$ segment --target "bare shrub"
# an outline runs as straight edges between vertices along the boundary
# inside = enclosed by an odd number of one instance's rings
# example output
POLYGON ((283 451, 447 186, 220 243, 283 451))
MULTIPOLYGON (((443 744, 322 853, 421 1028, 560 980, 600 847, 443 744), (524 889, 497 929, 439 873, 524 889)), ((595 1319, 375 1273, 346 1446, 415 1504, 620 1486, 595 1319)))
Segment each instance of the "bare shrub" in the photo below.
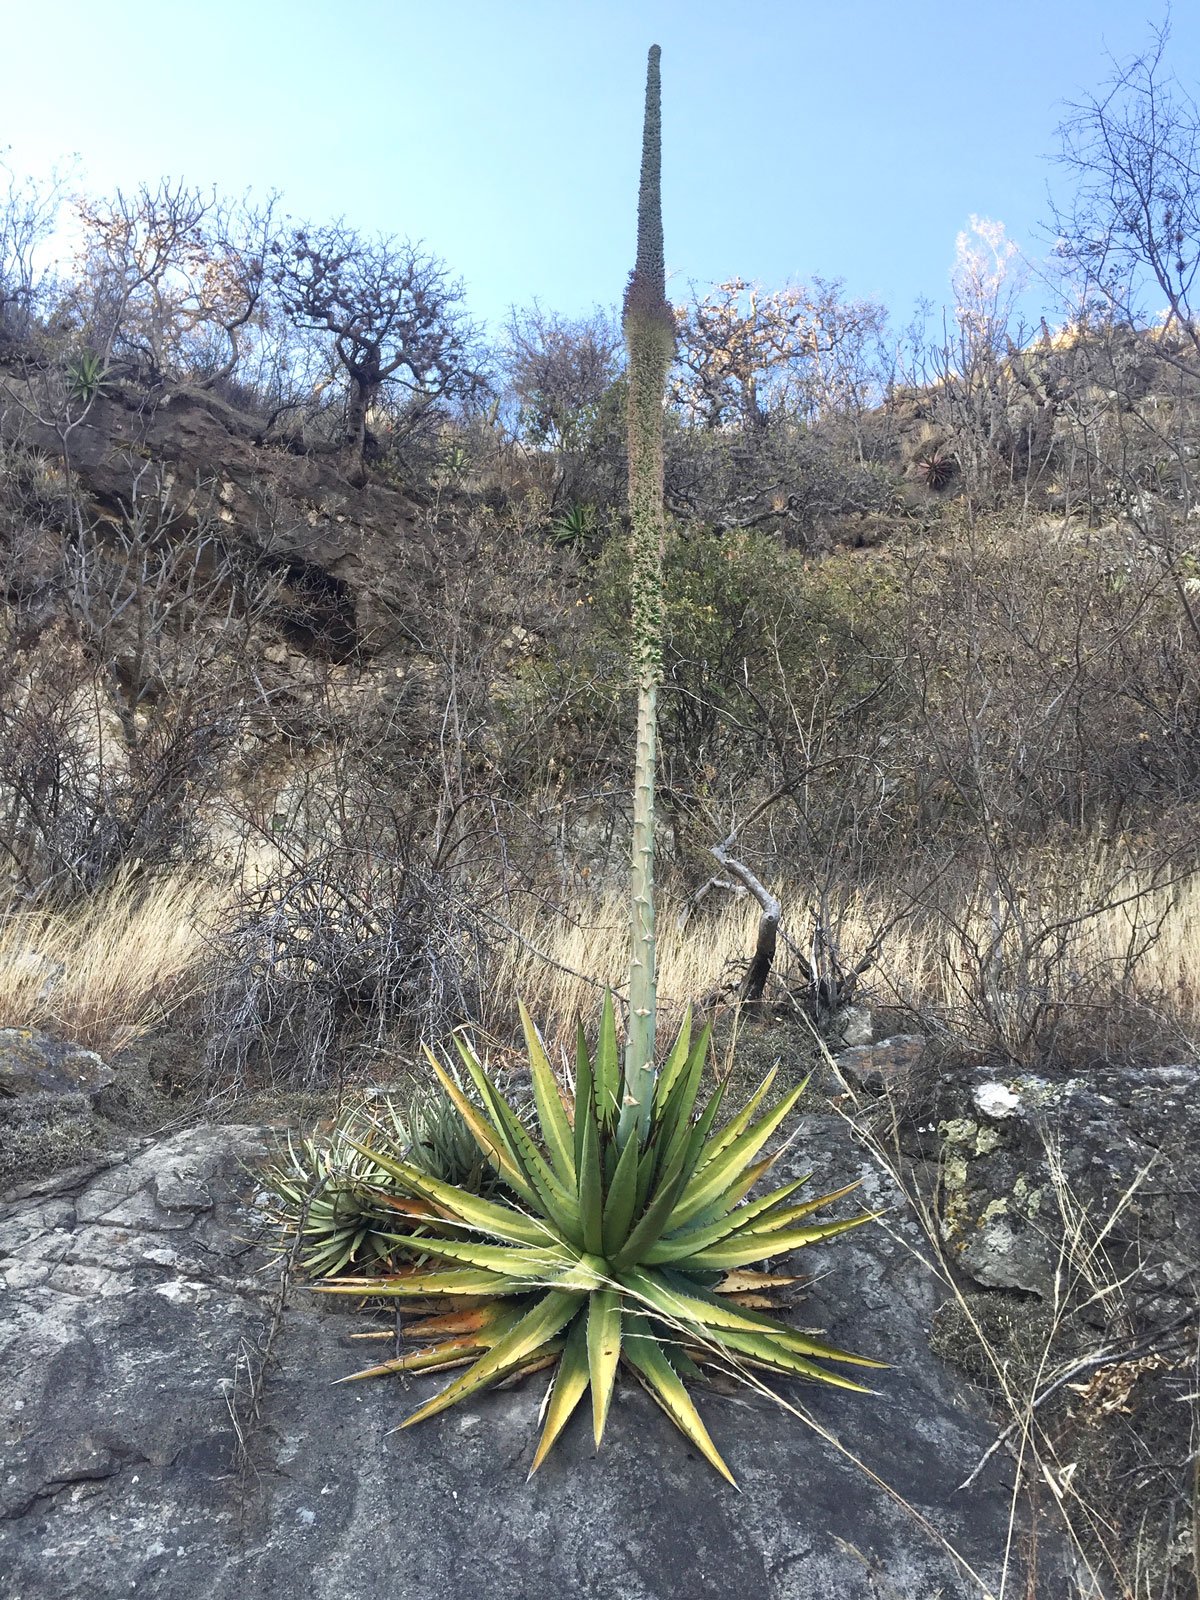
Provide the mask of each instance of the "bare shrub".
POLYGON ((272 588, 205 518, 183 520, 148 469, 134 476, 125 517, 118 523, 87 523, 69 490, 62 487, 74 531, 39 545, 15 534, 5 551, 13 600, 0 640, 0 839, 14 892, 31 903, 94 892, 125 863, 155 866, 188 858, 205 839, 205 805, 221 793, 243 736, 268 709, 255 677, 248 637, 271 603, 272 588))
POLYGON ((327 842, 275 839, 276 848, 263 851, 215 939, 216 977, 205 1008, 209 1077, 213 1088, 340 1085, 368 1070, 389 1048, 441 1037, 475 1013, 480 987, 481 933, 468 895, 425 857, 407 829, 378 805, 371 806, 362 792, 332 797, 327 842))
POLYGON ((526 309, 512 308, 498 355, 505 384, 503 412, 531 461, 539 461, 545 468, 547 497, 551 508, 589 491, 593 456, 597 455, 607 420, 606 403, 623 367, 622 338, 610 314, 598 308, 586 318, 569 319, 545 310, 536 301, 526 309))

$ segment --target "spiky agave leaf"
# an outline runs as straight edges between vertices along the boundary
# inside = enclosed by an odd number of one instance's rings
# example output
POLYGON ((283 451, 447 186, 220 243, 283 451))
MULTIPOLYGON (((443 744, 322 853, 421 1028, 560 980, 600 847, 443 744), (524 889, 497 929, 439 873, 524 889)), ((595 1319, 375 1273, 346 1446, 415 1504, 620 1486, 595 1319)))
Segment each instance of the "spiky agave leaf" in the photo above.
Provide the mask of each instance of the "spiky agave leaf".
POLYGON ((286 1147, 262 1177, 272 1202, 271 1213, 286 1249, 298 1247, 300 1265, 311 1275, 334 1275, 349 1268, 370 1269, 391 1254, 386 1236, 397 1228, 402 1213, 413 1226, 430 1216, 430 1208, 410 1191, 400 1195, 394 1191, 392 1178, 370 1155, 355 1147, 349 1138, 346 1123, 337 1124, 330 1135, 295 1141, 289 1136, 286 1147))
POLYGON ((352 1376, 464 1369, 404 1423, 421 1420, 490 1385, 556 1364, 531 1471, 538 1469, 589 1389, 596 1445, 602 1439, 618 1367, 627 1366, 693 1444, 726 1476, 730 1474, 687 1394, 687 1385, 714 1373, 799 1377, 857 1391, 863 1386, 835 1368, 881 1366, 793 1328, 766 1310, 771 1292, 796 1280, 760 1265, 794 1249, 834 1237, 871 1219, 868 1214, 815 1222, 815 1215, 856 1187, 798 1200, 804 1177, 747 1197, 776 1157, 763 1154, 796 1104, 799 1088, 763 1111, 775 1075, 770 1073, 744 1108, 718 1127, 721 1087, 697 1110, 709 1044, 707 1028, 693 1040, 689 1017, 657 1080, 645 1134, 620 1140, 618 1110, 627 1087, 609 998, 594 1053, 581 1046, 571 1115, 535 1026, 522 1007, 540 1138, 522 1124, 472 1048, 460 1039, 458 1052, 479 1100, 469 1100, 450 1073, 435 1063, 466 1129, 507 1187, 488 1198, 466 1192, 381 1149, 353 1141, 354 1152, 392 1185, 379 1207, 409 1202, 425 1210, 415 1231, 399 1210, 385 1240, 389 1261, 410 1263, 392 1272, 326 1278, 324 1292, 397 1301, 422 1311, 405 1335, 414 1348, 352 1376))
POLYGON ((271 1200, 271 1213, 286 1252, 297 1247, 300 1266, 311 1276, 330 1276, 349 1270, 385 1270, 393 1251, 389 1236, 398 1229, 437 1226, 440 1213, 425 1195, 422 1180, 451 1186, 456 1192, 484 1197, 497 1191, 503 1179, 486 1160, 451 1099, 436 1086, 411 1095, 402 1108, 388 1095, 345 1109, 328 1132, 298 1141, 291 1138, 262 1177, 271 1200), (375 1155, 381 1149, 396 1153, 392 1159, 375 1155), (396 1156, 402 1157, 402 1170, 396 1170, 396 1156))

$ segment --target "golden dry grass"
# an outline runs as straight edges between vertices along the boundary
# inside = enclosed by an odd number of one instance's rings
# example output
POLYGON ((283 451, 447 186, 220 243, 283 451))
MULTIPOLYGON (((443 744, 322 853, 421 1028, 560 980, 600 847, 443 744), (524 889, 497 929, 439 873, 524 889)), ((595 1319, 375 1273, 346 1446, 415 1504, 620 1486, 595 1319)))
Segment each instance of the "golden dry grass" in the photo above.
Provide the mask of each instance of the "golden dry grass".
MULTIPOLYGON (((966 1042, 1035 1049, 1046 1027, 1076 1013, 1083 1032, 1091 1019, 1099 1041, 1106 1010, 1139 1011, 1159 1029, 1186 1039, 1200 1038, 1200 874, 1162 888, 1096 850, 1073 858, 1029 863, 1010 895, 997 895, 985 887, 942 896, 939 906, 916 907, 892 926, 865 981, 875 1001, 919 1013, 966 1042)), ((576 894, 555 911, 533 903, 502 944, 494 993, 501 999, 521 994, 552 1037, 565 1041, 578 1019, 592 1016, 601 986, 623 987, 628 957, 628 917, 621 893, 576 894)), ((724 895, 680 924, 680 906, 667 903, 660 912, 658 938, 660 1006, 668 1023, 689 1003, 710 996, 741 973, 754 945, 759 909, 748 897, 724 895)), ((858 891, 843 896, 836 913, 836 938, 850 966, 896 910, 881 897, 858 891)), ((786 925, 802 945, 812 928, 812 897, 793 885, 782 887, 786 925)), ((799 985, 806 975, 798 958, 781 944, 777 966, 782 979, 799 985)))
MULTIPOLYGON (((909 1009, 964 1042, 1036 1051, 1045 1018, 1076 1014, 1081 1035, 1093 1028, 1097 1041, 1117 1010, 1140 1011, 1153 1031, 1185 1041, 1200 1038, 1200 873, 1166 887, 1152 887, 1137 872, 1095 852, 1026 864, 1016 893, 1005 900, 979 886, 908 913, 890 929, 866 981, 874 1002, 909 1009)), ((140 1036, 198 991, 209 934, 221 927, 235 898, 233 879, 187 873, 163 874, 148 883, 127 879, 68 913, 44 914, 14 909, 0 916, 0 1026, 43 1026, 110 1053, 140 1036)), ((523 996, 549 1038, 568 1043, 578 1020, 593 1017, 603 987, 624 988, 628 955, 628 915, 621 890, 569 895, 556 908, 539 898, 514 914, 510 933, 498 932, 490 985, 492 1012, 478 1020, 499 1035, 508 1029, 514 996, 523 996)), ((747 896, 713 895, 683 923, 680 904, 667 900, 660 910, 658 940, 660 1006, 667 1029, 686 1004, 704 1000, 738 979, 754 943, 759 909, 747 896)), ((896 907, 881 896, 859 891, 842 896, 835 919, 840 950, 852 965, 896 907)), ((813 906, 803 889, 784 885, 785 925, 802 944, 810 934, 813 906)), ((784 981, 799 986, 806 976, 801 961, 781 944, 777 970, 784 981)), ((247 884, 258 882, 271 864, 252 855, 237 874, 247 884)))
POLYGON ((219 915, 222 896, 218 887, 194 874, 166 874, 148 883, 123 878, 103 894, 64 913, 51 914, 11 910, 0 918, 0 1026, 41 1027, 107 1054, 113 1053, 148 1031, 198 990, 206 931, 219 915))

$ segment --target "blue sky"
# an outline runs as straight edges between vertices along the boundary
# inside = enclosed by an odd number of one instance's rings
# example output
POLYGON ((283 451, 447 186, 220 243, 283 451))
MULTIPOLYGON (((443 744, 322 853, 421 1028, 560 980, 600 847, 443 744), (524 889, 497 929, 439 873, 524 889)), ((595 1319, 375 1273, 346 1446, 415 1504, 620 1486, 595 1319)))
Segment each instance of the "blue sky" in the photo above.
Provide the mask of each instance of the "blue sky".
MULTIPOLYGON (((437 7, 417 0, 109 0, 0 0, 7 63, 0 112, 0 146, 17 169, 39 171, 76 152, 92 189, 170 174, 230 191, 279 189, 291 214, 316 221, 343 214, 352 224, 420 238, 465 280, 471 311, 497 324, 508 305, 534 299, 571 314, 618 301, 631 262, 645 53, 652 41, 663 46, 665 227, 673 293, 736 274, 771 285, 818 276, 845 278, 849 293, 882 299, 902 323, 918 297, 945 298, 956 235, 971 213, 999 220, 1032 256, 1044 252, 1056 127, 1067 102, 1099 86, 1111 62, 1143 47, 1163 13, 1109 0, 958 0, 844 0, 840 3, 723 0, 448 0, 437 7)), ((1176 8, 1168 60, 1183 77, 1200 57, 1200 4, 1176 8)))

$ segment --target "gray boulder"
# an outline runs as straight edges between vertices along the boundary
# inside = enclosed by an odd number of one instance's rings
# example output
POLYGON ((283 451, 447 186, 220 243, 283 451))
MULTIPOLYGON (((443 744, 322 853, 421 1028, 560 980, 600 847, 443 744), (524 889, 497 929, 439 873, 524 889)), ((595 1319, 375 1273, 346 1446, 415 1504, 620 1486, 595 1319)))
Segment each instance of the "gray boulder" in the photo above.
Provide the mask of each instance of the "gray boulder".
POLYGON ((93 1101, 114 1081, 114 1074, 98 1054, 71 1042, 59 1040, 32 1028, 10 1027, 0 1029, 0 1097, 13 1097, 34 1094, 66 1095, 83 1094, 93 1101))
MULTIPOLYGON (((920 1263, 917 1231, 901 1212, 802 1259, 813 1276, 794 1315, 853 1347, 895 1361, 869 1397, 792 1389, 812 1425, 749 1393, 700 1396, 701 1408, 742 1489, 732 1492, 687 1446, 639 1389, 621 1385, 603 1450, 594 1458, 586 1419, 578 1416, 541 1472, 527 1484, 542 1386, 537 1382, 482 1398, 408 1432, 393 1431, 438 1379, 332 1385, 377 1349, 348 1341, 365 1323, 265 1269, 252 1167, 268 1149, 263 1129, 202 1127, 134 1147, 117 1163, 25 1189, 0 1209, 0 1595, 6 1600, 104 1600, 129 1593, 151 1600, 290 1600, 300 1592, 320 1600, 523 1600, 585 1594, 592 1600, 660 1600, 743 1594, 778 1600, 919 1600, 996 1592, 1008 1533, 1009 1497, 1002 1466, 969 1492, 957 1491, 995 1434, 976 1402, 928 1348, 938 1284, 920 1263)), ((849 1143, 838 1118, 818 1114, 804 1119, 792 1166, 831 1188, 861 1174, 868 1205, 888 1208, 897 1198, 878 1169, 849 1143)), ((1037 1592, 1055 1600, 1067 1590, 1050 1531, 1040 1529, 1037 1592)), ((1026 1594, 1019 1556, 1008 1572, 1009 1592, 1026 1594)))
POLYGON ((1026 1072, 999 1077, 981 1069, 940 1079, 926 1125, 940 1158, 942 1235, 961 1269, 985 1289, 1016 1289, 1045 1301, 1053 1297, 1065 1237, 1076 1225, 1102 1240, 1105 1273, 1121 1284, 1139 1325, 1151 1326, 1185 1312, 1200 1292, 1200 1068, 1193 1064, 1147 1068, 1099 1064, 1084 1074, 1053 1079, 1026 1072))

